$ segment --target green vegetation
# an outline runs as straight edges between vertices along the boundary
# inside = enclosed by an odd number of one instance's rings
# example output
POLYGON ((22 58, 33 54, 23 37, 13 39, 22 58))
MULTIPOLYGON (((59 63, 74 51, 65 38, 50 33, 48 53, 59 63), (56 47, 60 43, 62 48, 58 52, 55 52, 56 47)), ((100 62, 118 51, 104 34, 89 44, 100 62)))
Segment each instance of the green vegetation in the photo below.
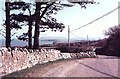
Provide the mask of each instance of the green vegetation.
POLYGON ((37 0, 33 1, 32 3, 30 2, 27 3, 21 0, 17 0, 17 3, 16 0, 6 0, 5 4, 6 20, 4 24, 6 30, 5 34, 6 33, 5 37, 6 41, 6 47, 11 47, 11 31, 13 28, 22 29, 22 26, 28 26, 28 30, 25 34, 24 32, 23 35, 19 36, 18 37, 19 40, 28 41, 28 47, 31 48, 38 49, 39 47, 39 39, 40 33, 39 33, 40 31, 43 32, 47 31, 48 29, 52 29, 52 31, 57 31, 57 30, 61 32, 62 32, 62 31, 65 27, 63 23, 61 23, 57 22, 56 18, 53 18, 52 16, 53 14, 57 14, 57 12, 64 9, 64 7, 71 7, 75 5, 75 4, 79 4, 81 8, 86 8, 86 5, 89 4, 93 4, 97 3, 93 0, 89 1, 84 0, 86 1, 71 2, 68 0, 64 1, 60 0, 48 1, 43 1, 39 2, 39 0, 37 3, 37 0), (32 34, 33 27, 33 25, 35 29, 34 30, 34 34, 32 34), (34 38, 34 42, 32 44, 32 38, 34 38), (16 10, 20 12, 18 14, 16 11, 16 10), (67 2, 67 3, 64 2, 68 1, 67 2), (33 35, 35 36, 32 36, 33 35))
POLYGON ((106 43, 102 48, 96 49, 96 53, 99 54, 111 55, 120 56, 120 25, 116 26, 115 26, 108 29, 105 33, 106 37, 107 35, 108 37, 106 41, 106 43))

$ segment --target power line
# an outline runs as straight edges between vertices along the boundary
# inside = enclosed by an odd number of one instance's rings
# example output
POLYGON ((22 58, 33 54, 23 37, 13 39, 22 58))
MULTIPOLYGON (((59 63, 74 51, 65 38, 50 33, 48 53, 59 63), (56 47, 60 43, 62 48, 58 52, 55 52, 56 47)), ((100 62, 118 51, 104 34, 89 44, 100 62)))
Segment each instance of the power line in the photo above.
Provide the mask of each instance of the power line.
POLYGON ((78 28, 71 31, 69 32, 71 32, 81 29, 82 27, 86 27, 86 26, 91 24, 100 19, 112 13, 116 10, 120 8, 120 6, 118 6, 118 7, 105 14, 98 18, 82 26, 78 28))
POLYGON ((79 39, 83 38, 79 36, 71 32, 69 32, 75 36, 81 38, 79 39))

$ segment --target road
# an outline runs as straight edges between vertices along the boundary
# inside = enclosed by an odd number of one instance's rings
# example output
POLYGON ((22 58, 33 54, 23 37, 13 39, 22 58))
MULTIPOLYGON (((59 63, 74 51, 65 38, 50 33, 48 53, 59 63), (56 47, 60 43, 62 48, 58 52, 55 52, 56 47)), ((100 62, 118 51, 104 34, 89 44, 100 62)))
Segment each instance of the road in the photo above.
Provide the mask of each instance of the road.
POLYGON ((80 59, 68 60, 64 60, 56 62, 50 63, 51 64, 37 65, 37 66, 30 69, 28 69, 15 73, 14 73, 8 76, 20 76, 25 77, 23 76, 30 77, 115 77, 113 78, 118 79, 119 75, 118 70, 119 69, 118 66, 118 60, 120 61, 118 58, 114 57, 102 56, 97 56, 100 58, 90 58, 80 59))

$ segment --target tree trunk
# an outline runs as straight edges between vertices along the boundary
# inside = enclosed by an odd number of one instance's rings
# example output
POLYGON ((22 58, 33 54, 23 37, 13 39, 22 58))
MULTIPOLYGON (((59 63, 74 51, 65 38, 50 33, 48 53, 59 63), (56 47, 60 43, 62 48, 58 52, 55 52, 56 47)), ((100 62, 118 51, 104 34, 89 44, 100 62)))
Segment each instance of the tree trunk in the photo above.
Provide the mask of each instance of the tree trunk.
POLYGON ((32 46, 32 22, 31 13, 29 9, 30 18, 29 16, 29 25, 28 38, 28 48, 30 48, 31 50, 32 46))
POLYGON ((29 31, 28 35, 29 33, 28 37, 29 36, 28 42, 28 46, 31 50, 32 46, 32 23, 33 22, 29 21, 29 29, 28 33, 29 31))
POLYGON ((5 2, 6 14, 6 46, 7 48, 12 46, 11 45, 11 43, 10 45, 11 41, 10 34, 11 36, 10 29, 10 3, 9 2, 5 2))
POLYGON ((34 40, 34 44, 33 48, 36 49, 40 48, 39 47, 39 30, 40 18, 40 9, 41 3, 40 2, 36 2, 36 6, 35 17, 35 27, 34 40))

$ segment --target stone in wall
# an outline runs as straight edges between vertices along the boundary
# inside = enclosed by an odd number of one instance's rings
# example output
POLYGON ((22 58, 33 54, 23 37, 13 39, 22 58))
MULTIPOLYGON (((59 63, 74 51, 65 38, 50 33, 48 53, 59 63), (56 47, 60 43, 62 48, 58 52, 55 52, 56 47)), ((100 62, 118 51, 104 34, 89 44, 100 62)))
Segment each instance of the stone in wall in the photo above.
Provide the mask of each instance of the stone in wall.
POLYGON ((97 57, 96 53, 94 52, 89 52, 90 57, 94 57, 92 58, 97 57))
POLYGON ((3 70, 4 72, 3 66, 3 62, 2 53, 0 49, 0 75, 1 77, 3 70))
POLYGON ((47 52, 40 52, 39 57, 39 62, 40 64, 48 62, 49 61, 45 58, 47 58, 46 53, 47 52))
POLYGON ((77 54, 75 53, 71 53, 70 55, 72 59, 76 58, 75 59, 77 58, 77 54))
POLYGON ((31 55, 29 57, 29 63, 30 61, 33 66, 37 64, 38 62, 37 57, 36 59, 35 53, 31 53, 31 55))
POLYGON ((10 51, 9 53, 6 49, 6 52, 5 50, 2 57, 3 61, 2 60, 3 64, 4 65, 2 65, 4 69, 3 73, 7 73, 5 72, 10 73, 10 68, 11 62, 11 58, 10 51))
POLYGON ((79 58, 88 57, 96 57, 96 56, 95 52, 83 53, 85 52, 75 53, 61 53, 60 51, 51 49, 47 49, 35 50, 28 50, 25 48, 26 49, 18 48, 14 48, 12 51, 9 47, 9 49, 5 48, 0 48, 0 58, 1 56, 0 63, 0 75, 3 75, 14 72, 14 71, 18 71, 26 68, 31 67, 37 64, 41 64, 51 61, 53 61, 61 59, 79 58))
POLYGON ((53 50, 54 56, 55 56, 55 60, 61 59, 62 58, 60 54, 61 54, 61 52, 57 50, 53 50))
POLYGON ((59 54, 61 54, 57 51, 52 49, 50 50, 46 53, 47 59, 49 61, 54 61, 58 59, 59 58, 59 54))
POLYGON ((71 57, 70 53, 61 53, 63 59, 70 59, 71 57))
POLYGON ((19 59, 18 56, 18 52, 17 52, 14 50, 11 51, 13 55, 13 59, 12 57, 13 61, 14 64, 13 65, 13 71, 15 71, 20 70, 18 64, 19 59))

